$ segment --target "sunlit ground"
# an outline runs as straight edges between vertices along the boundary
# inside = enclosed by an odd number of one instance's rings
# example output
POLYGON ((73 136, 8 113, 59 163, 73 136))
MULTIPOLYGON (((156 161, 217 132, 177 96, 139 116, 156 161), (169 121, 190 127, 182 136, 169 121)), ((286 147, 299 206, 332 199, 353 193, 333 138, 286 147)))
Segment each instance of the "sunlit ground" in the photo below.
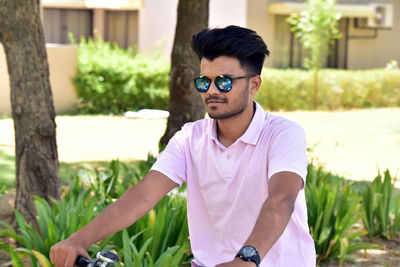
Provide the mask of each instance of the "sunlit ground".
MULTIPOLYGON (((298 122, 305 129, 308 144, 312 151, 309 156, 325 166, 325 168, 348 178, 359 180, 372 180, 377 174, 379 168, 382 172, 388 167, 393 175, 400 176, 400 108, 386 108, 336 112, 278 112, 277 114, 298 122)), ((158 142, 165 130, 167 120, 163 119, 146 120, 142 119, 128 119, 121 116, 57 116, 57 136, 59 159, 64 164, 83 161, 108 161, 118 158, 123 161, 146 159, 149 151, 156 155, 158 151, 158 142)), ((12 119, 3 117, 0 121, 0 171, 2 175, 13 168, 14 139, 12 119)))

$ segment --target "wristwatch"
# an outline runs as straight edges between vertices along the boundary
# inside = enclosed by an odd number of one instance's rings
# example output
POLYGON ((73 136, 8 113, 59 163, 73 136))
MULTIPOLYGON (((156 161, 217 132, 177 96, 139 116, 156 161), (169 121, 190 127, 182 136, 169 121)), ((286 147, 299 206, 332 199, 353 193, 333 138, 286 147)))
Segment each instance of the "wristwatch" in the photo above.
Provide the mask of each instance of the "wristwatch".
POLYGON ((239 251, 236 256, 245 261, 251 261, 255 263, 257 267, 259 267, 259 265, 261 261, 260 256, 256 248, 255 248, 251 246, 243 246, 239 251))

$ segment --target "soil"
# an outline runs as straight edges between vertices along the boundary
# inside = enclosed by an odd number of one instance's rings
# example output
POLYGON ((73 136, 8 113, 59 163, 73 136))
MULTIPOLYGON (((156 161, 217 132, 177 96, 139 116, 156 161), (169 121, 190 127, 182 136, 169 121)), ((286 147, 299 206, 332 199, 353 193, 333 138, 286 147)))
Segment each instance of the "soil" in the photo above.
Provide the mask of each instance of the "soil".
MULTIPOLYGON (((346 267, 354 266, 367 267, 382 267, 380 266, 391 267, 400 266, 400 237, 392 240, 388 240, 378 237, 371 240, 365 238, 364 242, 379 245, 380 249, 369 249, 365 251, 360 251, 355 253, 351 255, 352 261, 346 262, 341 266, 346 267)), ((320 266, 327 267, 336 267, 341 265, 336 261, 332 261, 328 263, 322 264, 320 266)))

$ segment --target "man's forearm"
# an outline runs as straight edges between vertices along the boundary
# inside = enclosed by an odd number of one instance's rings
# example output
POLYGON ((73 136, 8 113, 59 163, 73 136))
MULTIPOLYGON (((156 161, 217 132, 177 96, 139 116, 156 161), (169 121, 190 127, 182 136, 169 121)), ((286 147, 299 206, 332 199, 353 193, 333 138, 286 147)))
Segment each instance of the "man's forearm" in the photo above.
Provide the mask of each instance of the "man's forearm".
POLYGON ((152 203, 145 201, 141 195, 139 185, 129 188, 117 201, 109 206, 88 224, 73 234, 70 238, 77 242, 81 243, 86 249, 93 243, 106 237, 127 227, 146 214, 156 203, 152 203))
POLYGON ((88 248, 91 244, 108 236, 129 226, 139 219, 152 209, 161 199, 161 198, 177 185, 164 176, 159 172, 151 171, 143 180, 136 185, 130 188, 114 203, 108 207, 88 224, 72 235, 71 235, 70 239, 78 243, 82 244, 83 247, 88 248))
POLYGON ((293 205, 288 201, 283 201, 277 198, 268 198, 265 202, 260 212, 258 219, 254 228, 250 236, 244 245, 249 245, 255 247, 258 251, 260 255, 261 259, 265 256, 282 234, 286 227, 288 223, 293 212, 293 205))

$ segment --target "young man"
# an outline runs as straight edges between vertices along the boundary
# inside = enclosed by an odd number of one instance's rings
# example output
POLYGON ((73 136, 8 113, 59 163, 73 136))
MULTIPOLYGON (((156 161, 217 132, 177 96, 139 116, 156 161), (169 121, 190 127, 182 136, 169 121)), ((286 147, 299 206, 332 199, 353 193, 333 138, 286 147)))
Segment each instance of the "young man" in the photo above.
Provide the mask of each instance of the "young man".
POLYGON ((200 92, 210 118, 186 124, 171 140, 150 171, 137 185, 127 190, 124 195, 87 225, 67 239, 52 247, 50 255, 52 263, 59 267, 71 267, 77 255, 87 256, 86 249, 93 243, 130 225, 149 211, 167 192, 187 182, 187 200, 189 228, 192 252, 195 258, 191 266, 219 267, 276 266, 290 267, 315 266, 315 252, 313 240, 309 234, 304 189, 307 164, 305 135, 302 128, 293 122, 265 112, 253 99, 261 84, 260 74, 265 57, 269 52, 263 40, 252 30, 235 26, 220 29, 204 30, 193 36, 193 48, 199 57, 201 66, 201 73, 194 83, 200 92), (121 219, 109 221, 109 217, 121 219))

